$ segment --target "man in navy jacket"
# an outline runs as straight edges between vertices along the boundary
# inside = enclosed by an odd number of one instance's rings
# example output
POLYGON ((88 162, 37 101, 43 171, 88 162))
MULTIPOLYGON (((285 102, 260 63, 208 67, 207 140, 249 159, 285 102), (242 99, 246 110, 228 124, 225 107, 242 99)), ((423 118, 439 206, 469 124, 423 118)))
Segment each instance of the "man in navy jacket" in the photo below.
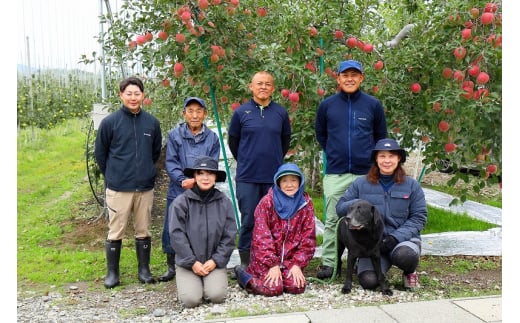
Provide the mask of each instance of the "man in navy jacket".
POLYGON ((105 288, 112 288, 120 284, 119 275, 119 263, 122 241, 130 215, 134 215, 135 244, 138 263, 138 280, 143 283, 154 283, 155 281, 150 271, 149 265, 151 249, 151 234, 149 229, 153 202, 154 187, 157 171, 155 164, 160 156, 162 144, 162 136, 159 120, 142 109, 141 105, 145 97, 143 84, 141 80, 135 77, 129 77, 121 82, 119 95, 122 102, 120 109, 112 113, 102 120, 99 127, 95 143, 95 158, 105 179, 106 191, 106 202, 109 214, 108 233, 105 244, 107 263, 107 273, 104 284, 105 288))
POLYGON ((361 91, 360 86, 364 79, 363 67, 360 62, 353 60, 347 60, 340 63, 338 70, 337 82, 341 91, 323 100, 318 107, 315 123, 315 131, 317 140, 325 153, 326 161, 325 174, 323 180, 323 188, 326 200, 326 216, 322 249, 322 264, 316 276, 321 279, 332 277, 333 273, 336 254, 336 234, 335 230, 337 221, 336 206, 337 201, 356 178, 367 173, 371 166, 371 153, 377 141, 387 137, 387 127, 383 108, 379 100, 361 91))

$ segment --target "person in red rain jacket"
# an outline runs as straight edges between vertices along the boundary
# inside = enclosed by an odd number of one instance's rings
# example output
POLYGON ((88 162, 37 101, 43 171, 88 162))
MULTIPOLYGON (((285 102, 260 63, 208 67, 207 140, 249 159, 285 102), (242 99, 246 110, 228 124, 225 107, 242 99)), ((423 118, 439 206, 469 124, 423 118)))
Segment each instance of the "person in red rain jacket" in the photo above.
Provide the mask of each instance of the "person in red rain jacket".
POLYGON ((304 190, 305 181, 303 174, 296 164, 287 163, 280 166, 274 177, 274 184, 260 201, 255 210, 250 259, 250 264, 246 267, 240 264, 234 268, 240 286, 250 293, 268 296, 276 296, 284 293, 299 294, 304 292, 307 284, 303 271, 314 256, 316 244, 315 215, 313 204, 311 198, 304 190))

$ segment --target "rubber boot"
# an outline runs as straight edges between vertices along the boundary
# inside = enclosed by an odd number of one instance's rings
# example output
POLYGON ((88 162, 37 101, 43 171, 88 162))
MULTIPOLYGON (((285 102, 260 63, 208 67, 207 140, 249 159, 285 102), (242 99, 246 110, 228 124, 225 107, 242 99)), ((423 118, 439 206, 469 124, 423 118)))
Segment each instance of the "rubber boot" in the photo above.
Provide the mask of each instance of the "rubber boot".
POLYGON ((241 265, 245 267, 245 268, 249 265, 250 261, 250 250, 245 251, 239 252, 239 254, 241 261, 241 265))
POLYGON ((135 239, 136 247, 136 251, 138 263, 138 278, 141 283, 146 283, 150 284, 156 282, 151 273, 149 267, 150 258, 151 250, 151 238, 146 238, 144 239, 135 239))
MULTIPOLYGON (((250 251, 248 250, 246 251, 239 251, 239 254, 241 262, 240 266, 241 266, 245 269, 249 265, 250 259, 250 251)), ((236 272, 234 269, 231 273, 230 278, 234 280, 238 279, 237 278, 236 272)))
POLYGON ((105 278, 104 285, 106 289, 112 288, 120 284, 119 273, 119 265, 121 250, 122 240, 117 240, 111 241, 107 240, 105 243, 105 248, 107 263, 107 274, 105 278))
POLYGON ((247 290, 247 285, 252 278, 252 275, 247 272, 245 267, 242 265, 238 265, 234 267, 235 276, 236 274, 238 282, 238 283, 240 287, 247 290))
POLYGON ((171 280, 175 277, 176 273, 175 266, 175 254, 166 253, 167 259, 167 264, 168 268, 166 272, 161 276, 157 279, 162 282, 166 282, 171 280))

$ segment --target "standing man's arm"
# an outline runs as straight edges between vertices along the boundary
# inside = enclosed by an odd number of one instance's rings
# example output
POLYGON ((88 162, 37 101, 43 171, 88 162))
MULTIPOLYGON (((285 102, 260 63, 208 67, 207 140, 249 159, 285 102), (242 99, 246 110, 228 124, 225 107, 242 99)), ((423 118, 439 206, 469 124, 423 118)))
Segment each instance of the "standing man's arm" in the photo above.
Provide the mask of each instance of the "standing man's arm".
POLYGON ((110 145, 108 139, 109 138, 106 133, 105 126, 104 128, 102 122, 98 129, 97 135, 95 141, 95 150, 94 152, 96 161, 100 170, 103 175, 105 175, 106 167, 106 160, 108 156, 109 148, 110 145))
POLYGON ((386 119, 383 108, 379 103, 378 107, 376 115, 375 113, 374 124, 374 142, 376 142, 380 140, 388 137, 386 119))
POLYGON ((162 146, 162 135, 159 121, 155 120, 155 133, 152 150, 153 148, 152 154, 153 162, 154 164, 159 160, 161 152, 162 146))
POLYGON ((316 116, 315 125, 315 130, 316 138, 322 149, 322 150, 326 151, 327 134, 326 121, 323 110, 324 110, 320 105, 317 112, 316 116))

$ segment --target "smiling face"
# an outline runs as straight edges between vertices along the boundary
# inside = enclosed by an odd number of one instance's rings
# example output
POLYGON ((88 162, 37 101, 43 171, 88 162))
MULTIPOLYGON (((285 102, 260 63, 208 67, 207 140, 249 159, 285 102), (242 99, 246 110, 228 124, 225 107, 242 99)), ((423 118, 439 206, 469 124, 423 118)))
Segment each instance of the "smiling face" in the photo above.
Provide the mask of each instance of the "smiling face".
POLYGON ((215 186, 217 176, 215 172, 210 171, 206 170, 195 170, 194 175, 195 181, 197 185, 202 191, 206 191, 210 189, 214 186, 215 186))
POLYGON ((187 122, 188 126, 192 133, 197 133, 202 127, 205 118, 207 114, 207 110, 197 103, 197 102, 193 101, 187 105, 183 111, 183 115, 186 122, 187 122))
POLYGON ((282 191, 283 192, 287 195, 290 196, 294 196, 298 190, 300 185, 300 177, 295 175, 283 175, 279 180, 279 186, 282 191))
POLYGON ((257 72, 254 76, 250 84, 249 83, 249 88, 252 93, 254 101, 263 106, 267 106, 271 100, 271 97, 275 90, 274 81, 272 75, 267 72, 257 72))
POLYGON ((384 175, 392 175, 398 166, 399 163, 401 158, 397 152, 393 151, 379 151, 376 156, 376 160, 380 173, 384 175))
POLYGON ((351 94, 357 91, 360 87, 364 79, 364 74, 355 69, 347 69, 339 74, 337 77, 337 84, 339 85, 343 92, 351 94))
POLYGON ((125 106, 133 112, 137 112, 140 108, 145 96, 143 91, 136 85, 130 84, 124 90, 124 91, 119 93, 120 98, 124 106, 125 106))

